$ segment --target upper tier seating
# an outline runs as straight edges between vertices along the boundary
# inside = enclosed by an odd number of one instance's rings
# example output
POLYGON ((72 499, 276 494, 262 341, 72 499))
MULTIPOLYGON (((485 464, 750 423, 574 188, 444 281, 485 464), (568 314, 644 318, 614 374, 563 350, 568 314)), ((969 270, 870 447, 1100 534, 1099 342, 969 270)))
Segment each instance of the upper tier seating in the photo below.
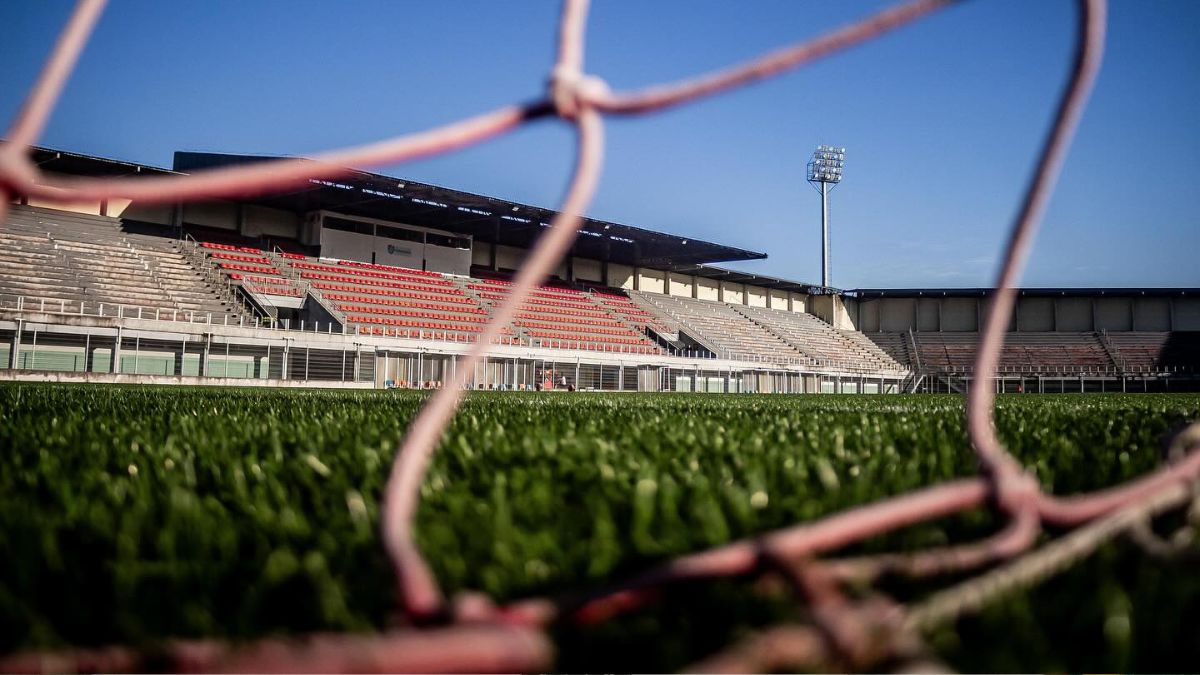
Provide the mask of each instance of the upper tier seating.
POLYGON ((136 315, 141 307, 141 316, 187 320, 213 315, 219 318, 235 312, 231 304, 222 300, 216 289, 206 282, 202 273, 191 265, 186 256, 177 250, 174 240, 124 231, 120 219, 12 204, 0 236, 0 294, 26 297, 25 304, 46 300, 48 306, 72 312, 136 315))

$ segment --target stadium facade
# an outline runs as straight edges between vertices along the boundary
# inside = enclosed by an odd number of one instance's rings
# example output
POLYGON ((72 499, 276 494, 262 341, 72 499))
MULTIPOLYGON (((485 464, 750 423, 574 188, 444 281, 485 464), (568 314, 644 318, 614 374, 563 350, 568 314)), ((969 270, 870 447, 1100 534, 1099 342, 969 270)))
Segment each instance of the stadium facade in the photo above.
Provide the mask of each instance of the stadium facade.
MULTIPOLYGON (((554 215, 552 210, 366 172, 356 172, 335 180, 315 180, 284 194, 163 206, 111 201, 61 206, 26 200, 14 204, 0 234, 0 378, 346 387, 437 386, 448 378, 507 291, 508 279, 554 215)), ((841 392, 962 391, 974 384, 970 365, 988 296, 985 289, 835 289, 727 269, 717 263, 766 258, 765 254, 611 222, 585 219, 571 253, 510 324, 470 380, 474 388, 529 389, 567 386, 581 390, 767 392, 841 392)), ((1198 389, 1200 356, 1200 288, 1170 289, 1026 289, 1020 294, 995 387, 1009 391, 1149 391, 1198 389)), ((180 152, 169 170, 39 147, 33 157, 45 172, 74 176, 164 175, 265 159, 251 156, 180 152)))

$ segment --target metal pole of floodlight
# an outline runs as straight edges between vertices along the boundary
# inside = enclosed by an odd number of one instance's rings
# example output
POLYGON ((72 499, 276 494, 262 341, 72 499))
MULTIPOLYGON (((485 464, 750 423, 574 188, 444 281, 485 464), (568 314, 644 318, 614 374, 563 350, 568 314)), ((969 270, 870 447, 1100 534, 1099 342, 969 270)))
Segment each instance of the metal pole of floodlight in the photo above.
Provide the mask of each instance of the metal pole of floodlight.
POLYGON ((830 263, 829 222, 829 210, 828 197, 830 188, 841 182, 845 159, 845 148, 825 145, 818 145, 807 166, 807 180, 821 193, 822 223, 822 287, 829 288, 831 284, 830 263))

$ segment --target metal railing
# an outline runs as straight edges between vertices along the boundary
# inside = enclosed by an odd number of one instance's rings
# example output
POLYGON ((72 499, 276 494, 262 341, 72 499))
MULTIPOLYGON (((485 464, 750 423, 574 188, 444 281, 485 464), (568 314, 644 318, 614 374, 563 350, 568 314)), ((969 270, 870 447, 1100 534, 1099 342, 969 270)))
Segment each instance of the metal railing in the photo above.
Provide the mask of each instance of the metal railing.
MULTIPOLYGON (((206 312, 106 302, 94 302, 32 296, 0 294, 0 310, 67 316, 81 316, 111 319, 166 321, 193 324, 248 328, 280 332, 336 334, 370 336, 387 339, 456 344, 470 344, 476 341, 476 335, 461 332, 419 329, 412 331, 390 329, 391 333, 376 333, 368 326, 359 324, 317 323, 301 321, 297 323, 288 320, 266 321, 243 314, 206 312)), ((723 360, 772 368, 808 369, 890 377, 907 375, 908 371, 865 368, 860 364, 830 360, 778 357, 727 350, 718 353, 686 352, 670 355, 638 345, 614 345, 609 343, 543 338, 527 338, 514 336, 496 340, 493 344, 534 349, 549 349, 586 354, 607 354, 654 358, 669 358, 723 360)))
MULTIPOLYGON (((1118 367, 1057 364, 1059 365, 997 365, 996 372, 998 376, 1010 375, 1049 376, 1138 376, 1142 375, 1153 376, 1186 375, 1198 372, 1195 367, 1175 365, 1169 366, 1125 365, 1118 367)), ((974 366, 947 365, 926 367, 920 372, 930 375, 973 375, 974 366)))

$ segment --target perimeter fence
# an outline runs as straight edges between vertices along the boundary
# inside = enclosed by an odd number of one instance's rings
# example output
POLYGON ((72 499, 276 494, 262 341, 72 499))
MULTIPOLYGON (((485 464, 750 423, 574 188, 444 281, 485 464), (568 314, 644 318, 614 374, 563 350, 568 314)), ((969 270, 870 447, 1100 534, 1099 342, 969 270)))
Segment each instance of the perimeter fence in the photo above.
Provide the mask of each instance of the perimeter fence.
MULTIPOLYGON (((253 644, 232 645, 221 641, 175 642, 160 653, 119 648, 22 654, 0 660, 0 671, 130 671, 151 665, 188 671, 542 671, 554 668, 550 630, 560 622, 596 623, 647 605, 665 585, 726 577, 781 574, 790 581, 812 622, 803 625, 774 626, 723 649, 695 667, 705 671, 875 669, 882 664, 930 665, 919 632, 1060 572, 1114 537, 1127 535, 1151 555, 1161 555, 1172 543, 1159 539, 1147 526, 1149 519, 1197 500, 1193 486, 1200 474, 1200 440, 1195 429, 1180 437, 1180 458, 1139 480, 1090 494, 1056 497, 1043 491, 996 437, 992 414, 995 392, 989 387, 972 387, 966 405, 969 440, 981 470, 979 476, 936 485, 709 550, 684 556, 605 588, 567 598, 534 598, 499 607, 479 592, 446 599, 413 538, 420 486, 438 441, 465 393, 462 386, 447 386, 431 397, 402 438, 385 492, 381 533, 399 584, 400 609, 410 627, 375 635, 311 635, 308 639, 267 639, 253 644), (823 557, 876 535, 972 509, 990 508, 1007 521, 999 532, 976 542, 871 558, 823 557), (880 592, 848 594, 850 584, 870 584, 886 573, 921 578, 984 571, 905 606, 888 600, 880 592), (1037 548, 1044 526, 1067 533, 1037 548)), ((575 167, 559 212, 517 274, 509 298, 500 306, 470 354, 458 366, 459 385, 485 357, 491 341, 566 253, 593 196, 602 165, 604 118, 658 112, 750 84, 861 44, 956 3, 951 0, 910 0, 807 42, 783 48, 740 65, 638 92, 612 92, 601 78, 584 71, 586 0, 565 0, 558 35, 558 50, 544 99, 513 105, 427 131, 315 157, 217 169, 187 176, 73 179, 47 177, 31 162, 26 151, 39 135, 104 5, 104 0, 80 0, 0 150, 0 217, 15 196, 56 202, 125 198, 148 205, 279 192, 313 179, 336 179, 352 168, 395 163, 459 149, 548 117, 568 121, 578 133, 575 167)), ((1105 0, 1078 0, 1078 27, 1070 74, 1010 234, 973 365, 978 380, 995 377, 1017 283, 1061 165, 1099 68, 1105 32, 1105 0)))

